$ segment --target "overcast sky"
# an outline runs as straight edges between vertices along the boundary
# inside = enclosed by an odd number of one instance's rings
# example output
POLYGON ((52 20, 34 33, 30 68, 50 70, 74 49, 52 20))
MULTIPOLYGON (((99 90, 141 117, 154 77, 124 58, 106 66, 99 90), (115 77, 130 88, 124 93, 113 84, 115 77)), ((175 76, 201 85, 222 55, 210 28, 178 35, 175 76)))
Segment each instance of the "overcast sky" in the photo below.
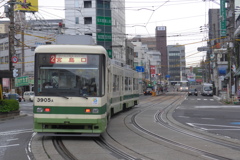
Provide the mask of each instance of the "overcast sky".
MULTIPOLYGON (((186 51, 187 66, 194 65, 198 64, 205 54, 204 52, 198 54, 197 47, 206 46, 207 35, 207 32, 200 32, 200 27, 208 25, 208 12, 209 8, 219 8, 220 0, 125 0, 126 22, 126 33, 129 37, 133 37, 137 35, 141 35, 142 37, 155 36, 155 26, 167 26, 167 44, 172 45, 177 43, 180 44, 185 45, 186 51)), ((64 9, 64 0, 39 0, 39 15, 49 19, 65 18, 64 9)), ((1 5, 4 3, 0 3, 1 5)))

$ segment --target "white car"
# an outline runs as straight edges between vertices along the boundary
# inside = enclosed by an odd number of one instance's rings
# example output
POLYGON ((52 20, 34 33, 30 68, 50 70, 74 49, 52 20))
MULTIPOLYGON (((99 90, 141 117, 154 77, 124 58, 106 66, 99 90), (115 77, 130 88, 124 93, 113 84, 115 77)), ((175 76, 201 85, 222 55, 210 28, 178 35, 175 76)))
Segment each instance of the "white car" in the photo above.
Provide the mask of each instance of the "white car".
POLYGON ((188 92, 188 87, 186 86, 181 86, 179 89, 180 92, 188 92))
POLYGON ((27 101, 25 100, 32 102, 33 102, 34 98, 35 95, 33 91, 26 91, 28 92, 24 92, 23 97, 24 101, 27 101))

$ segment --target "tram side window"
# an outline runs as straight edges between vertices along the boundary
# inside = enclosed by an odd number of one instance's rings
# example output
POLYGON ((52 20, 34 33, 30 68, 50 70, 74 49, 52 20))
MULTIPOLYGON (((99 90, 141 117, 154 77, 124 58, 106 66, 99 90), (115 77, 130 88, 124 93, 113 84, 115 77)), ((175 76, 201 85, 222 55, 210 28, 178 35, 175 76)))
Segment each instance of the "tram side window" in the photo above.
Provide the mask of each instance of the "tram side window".
POLYGON ((128 77, 125 77, 125 91, 128 91, 128 77))
POLYGON ((128 86, 130 91, 132 91, 132 86, 133 82, 132 84, 132 78, 129 78, 129 84, 128 82, 129 86, 128 86))
POLYGON ((114 75, 113 78, 113 92, 119 91, 119 76, 118 75, 114 75))
POLYGON ((138 86, 137 80, 135 77, 133 80, 133 90, 137 90, 138 88, 138 87, 137 84, 138 86))
POLYGON ((121 91, 124 91, 124 77, 122 77, 122 86, 121 91))
POLYGON ((116 83, 117 79, 117 75, 113 75, 113 92, 116 92, 117 84, 116 83))

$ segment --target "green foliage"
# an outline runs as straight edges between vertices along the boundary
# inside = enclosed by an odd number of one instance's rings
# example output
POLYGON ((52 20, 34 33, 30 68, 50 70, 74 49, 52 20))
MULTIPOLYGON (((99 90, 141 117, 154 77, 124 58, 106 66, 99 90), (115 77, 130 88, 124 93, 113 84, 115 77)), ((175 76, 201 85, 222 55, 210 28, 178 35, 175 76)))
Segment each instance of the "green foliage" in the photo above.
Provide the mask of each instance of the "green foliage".
POLYGON ((5 100, 0 100, 0 112, 4 112, 17 111, 19 110, 19 102, 17 100, 9 99, 11 100, 6 99, 8 100, 3 99, 5 100))

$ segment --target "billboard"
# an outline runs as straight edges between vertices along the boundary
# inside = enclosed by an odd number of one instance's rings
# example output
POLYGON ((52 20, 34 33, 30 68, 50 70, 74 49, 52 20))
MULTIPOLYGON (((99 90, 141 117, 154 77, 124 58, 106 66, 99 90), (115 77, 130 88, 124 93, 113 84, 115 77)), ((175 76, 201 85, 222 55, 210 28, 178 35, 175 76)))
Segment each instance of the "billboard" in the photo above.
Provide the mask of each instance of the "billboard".
POLYGON ((150 70, 151 74, 156 74, 155 70, 155 66, 154 65, 150 65, 150 70))
POLYGON ((220 33, 221 37, 225 37, 226 35, 226 11, 225 4, 226 0, 220 0, 220 18, 221 16, 220 23, 220 33))
POLYGON ((38 10, 38 0, 19 0, 15 1, 20 3, 21 2, 22 4, 16 4, 15 7, 15 11, 30 12, 37 12, 38 10), (30 5, 25 5, 25 4, 29 4, 30 5))

